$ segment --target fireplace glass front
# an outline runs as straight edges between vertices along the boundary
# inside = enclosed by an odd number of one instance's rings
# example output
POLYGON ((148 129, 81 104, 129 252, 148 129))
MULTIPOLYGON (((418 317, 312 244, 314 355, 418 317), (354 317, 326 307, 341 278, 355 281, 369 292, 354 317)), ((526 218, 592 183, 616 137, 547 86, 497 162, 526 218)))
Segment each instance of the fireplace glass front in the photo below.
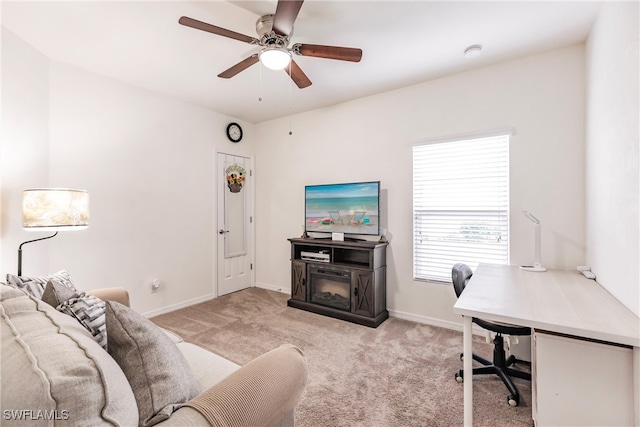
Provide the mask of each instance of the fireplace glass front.
POLYGON ((310 266, 311 300, 313 303, 347 311, 351 311, 351 303, 350 299, 351 291, 351 273, 346 270, 335 268, 331 268, 316 266, 310 266))

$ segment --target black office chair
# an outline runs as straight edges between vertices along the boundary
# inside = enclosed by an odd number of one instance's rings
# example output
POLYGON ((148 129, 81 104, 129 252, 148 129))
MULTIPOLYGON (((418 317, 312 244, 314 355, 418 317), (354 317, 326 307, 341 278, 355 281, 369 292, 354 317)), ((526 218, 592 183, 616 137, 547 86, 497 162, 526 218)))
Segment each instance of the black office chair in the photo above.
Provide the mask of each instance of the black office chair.
MULTIPOLYGON (((473 368, 473 375, 491 374, 495 374, 499 376, 510 392, 507 399, 510 406, 518 406, 519 402, 519 394, 510 377, 515 377, 531 381, 531 374, 527 372, 517 371, 508 367, 515 363, 524 361, 519 360, 512 354, 508 359, 505 354, 504 345, 503 334, 509 335, 524 336, 531 335, 531 328, 486 321, 473 317, 472 322, 485 329, 497 333, 494 340, 493 363, 473 353, 473 359, 485 366, 473 368)), ((453 285, 457 296, 459 298, 473 274, 472 270, 465 264, 458 263, 453 266, 452 271, 452 277, 453 285)), ((461 370, 454 375, 458 382, 462 382, 464 377, 464 371, 461 370)), ((463 360, 463 354, 461 354, 459 359, 463 360)))

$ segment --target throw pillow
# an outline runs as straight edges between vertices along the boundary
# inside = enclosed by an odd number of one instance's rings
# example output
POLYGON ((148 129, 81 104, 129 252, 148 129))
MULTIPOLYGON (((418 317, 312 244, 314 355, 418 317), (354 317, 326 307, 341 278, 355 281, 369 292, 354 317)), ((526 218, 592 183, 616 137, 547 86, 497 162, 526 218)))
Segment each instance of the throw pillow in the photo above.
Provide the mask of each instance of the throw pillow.
POLYGON ((72 298, 79 297, 78 293, 74 290, 54 280, 49 280, 46 286, 42 295, 42 300, 55 308, 62 303, 72 298))
POLYGON ((57 307, 57 310, 73 317, 81 323, 92 335, 97 342, 107 351, 107 336, 105 314, 105 302, 96 297, 83 292, 78 296, 63 302, 57 307))
POLYGON ((2 376, 0 390, 1 426, 25 427, 120 426, 125 427, 136 426, 138 422, 138 412, 132 390, 122 370, 108 353, 96 343, 83 327, 73 318, 57 311, 46 303, 38 300, 15 288, 0 284, 0 321, 1 341, 0 372, 2 376), (7 415, 10 410, 18 412, 20 417, 7 415))
POLYGON ((109 339, 108 352, 121 367, 132 388, 139 411, 139 426, 148 427, 168 419, 176 409, 200 393, 200 387, 185 358, 177 347, 165 333, 149 320, 122 304, 112 301, 106 301, 106 312, 107 332, 109 339))
POLYGON ((69 277, 69 273, 65 270, 60 270, 62 271, 47 275, 34 277, 20 276, 9 274, 6 275, 6 279, 9 285, 16 287, 41 300, 45 287, 49 280, 55 280, 65 286, 69 287, 75 291, 76 287, 69 277))

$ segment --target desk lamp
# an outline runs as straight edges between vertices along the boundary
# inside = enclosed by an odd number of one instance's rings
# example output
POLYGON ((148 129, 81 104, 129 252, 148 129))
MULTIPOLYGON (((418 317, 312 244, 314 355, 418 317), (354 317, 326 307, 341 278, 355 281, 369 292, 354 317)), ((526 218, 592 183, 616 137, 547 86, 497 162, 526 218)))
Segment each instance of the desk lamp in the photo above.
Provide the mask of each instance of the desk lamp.
POLYGON ((530 220, 534 223, 535 231, 535 258, 534 265, 520 266, 520 269, 527 271, 539 272, 543 272, 547 270, 546 267, 541 266, 541 232, 540 221, 533 215, 527 211, 523 211, 523 214, 530 220))
POLYGON ((22 246, 28 243, 54 238, 60 230, 82 230, 88 228, 89 214, 89 200, 88 193, 83 190, 59 189, 28 189, 23 191, 23 229, 31 231, 56 231, 53 235, 23 242, 18 248, 18 276, 22 275, 22 246))

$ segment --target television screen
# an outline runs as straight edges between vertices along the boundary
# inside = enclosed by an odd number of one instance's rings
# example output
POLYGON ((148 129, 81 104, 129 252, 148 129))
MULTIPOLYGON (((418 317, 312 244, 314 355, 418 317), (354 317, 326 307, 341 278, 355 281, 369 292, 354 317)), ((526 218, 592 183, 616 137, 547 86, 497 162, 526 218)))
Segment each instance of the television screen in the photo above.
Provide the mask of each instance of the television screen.
POLYGON ((305 187, 305 231, 310 232, 334 232, 367 235, 379 235, 380 191, 380 181, 370 182, 318 185, 310 185, 305 187))

